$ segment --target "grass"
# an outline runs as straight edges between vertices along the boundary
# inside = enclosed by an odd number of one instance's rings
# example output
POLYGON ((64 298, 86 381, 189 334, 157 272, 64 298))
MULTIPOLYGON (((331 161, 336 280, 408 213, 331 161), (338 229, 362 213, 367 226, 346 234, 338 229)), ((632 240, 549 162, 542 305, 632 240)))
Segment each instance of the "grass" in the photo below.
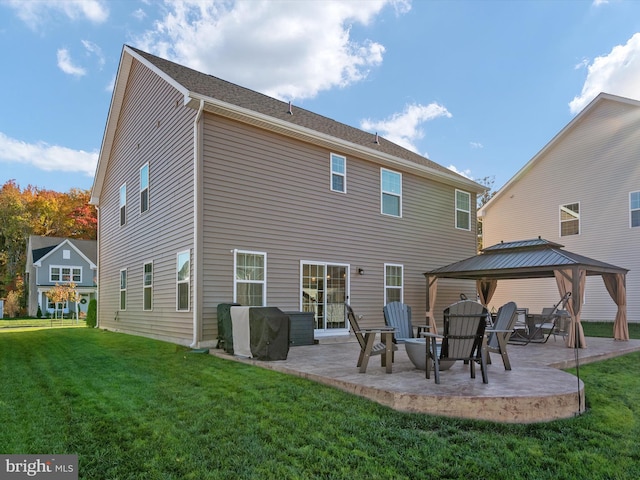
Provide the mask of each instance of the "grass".
POLYGON ((307 380, 190 351, 169 343, 93 329, 52 329, 20 333, 8 332, 0 335, 0 453, 39 454, 78 454, 80 479, 354 479, 358 478, 389 479, 448 478, 453 479, 640 479, 640 377, 638 373, 639 353, 580 367, 590 410, 578 418, 531 425, 506 425, 398 412, 370 401, 307 380))
POLYGON ((10 332, 27 331, 35 329, 50 328, 86 327, 86 323, 84 319, 77 320, 73 319, 35 318, 26 317, 24 318, 0 319, 0 333, 5 332, 10 332))

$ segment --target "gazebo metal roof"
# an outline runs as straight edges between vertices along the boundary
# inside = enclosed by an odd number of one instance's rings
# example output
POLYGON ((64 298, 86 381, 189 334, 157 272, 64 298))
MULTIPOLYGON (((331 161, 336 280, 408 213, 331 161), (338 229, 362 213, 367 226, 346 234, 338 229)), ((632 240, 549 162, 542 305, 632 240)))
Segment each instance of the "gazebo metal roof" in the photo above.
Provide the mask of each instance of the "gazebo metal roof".
POLYGON ((627 273, 626 269, 564 250, 562 245, 538 237, 534 239, 500 243, 483 249, 478 255, 426 272, 424 276, 432 276, 440 278, 472 279, 473 280, 539 278, 554 277, 554 271, 560 268, 578 267, 585 270, 586 275, 601 275, 605 273, 627 273))

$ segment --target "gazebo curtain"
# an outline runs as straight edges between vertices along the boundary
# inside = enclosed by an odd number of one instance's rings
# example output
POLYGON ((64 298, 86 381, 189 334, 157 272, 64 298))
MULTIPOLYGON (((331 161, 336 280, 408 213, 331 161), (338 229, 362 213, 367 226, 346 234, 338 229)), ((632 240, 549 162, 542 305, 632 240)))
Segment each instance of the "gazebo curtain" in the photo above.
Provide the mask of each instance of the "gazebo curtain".
POLYGON ((586 273, 584 269, 572 268, 574 269, 563 269, 555 270, 554 273, 561 296, 564 296, 567 292, 571 292, 571 296, 567 304, 567 308, 571 316, 571 321, 567 343, 568 348, 583 348, 587 346, 582 326, 580 322, 580 313, 586 278, 586 273))
POLYGON ((427 276, 427 288, 428 302, 426 314, 431 333, 437 334, 437 327, 435 319, 434 310, 436 301, 437 293, 437 277, 433 276, 427 276))
POLYGON ((480 279, 476 281, 476 288, 479 295, 479 299, 482 304, 487 307, 497 287, 497 280, 486 280, 480 279))
POLYGON ((614 329, 614 340, 629 340, 628 326, 627 322, 626 305, 626 295, 625 274, 617 273, 618 274, 609 273, 602 276, 605 286, 608 292, 618 307, 613 329, 614 329))

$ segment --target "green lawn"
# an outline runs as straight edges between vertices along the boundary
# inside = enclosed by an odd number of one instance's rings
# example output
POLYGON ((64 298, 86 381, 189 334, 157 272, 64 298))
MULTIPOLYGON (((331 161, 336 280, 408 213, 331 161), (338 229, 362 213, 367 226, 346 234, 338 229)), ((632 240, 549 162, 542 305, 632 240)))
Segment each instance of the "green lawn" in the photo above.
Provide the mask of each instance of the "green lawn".
POLYGON ((362 398, 295 377, 199 353, 167 343, 94 329, 77 328, 0 333, 0 452, 22 454, 78 454, 80 478, 89 479, 373 479, 463 478, 467 479, 640 479, 640 374, 640 353, 580 367, 589 410, 578 418, 533 425, 505 425, 398 412, 362 398))

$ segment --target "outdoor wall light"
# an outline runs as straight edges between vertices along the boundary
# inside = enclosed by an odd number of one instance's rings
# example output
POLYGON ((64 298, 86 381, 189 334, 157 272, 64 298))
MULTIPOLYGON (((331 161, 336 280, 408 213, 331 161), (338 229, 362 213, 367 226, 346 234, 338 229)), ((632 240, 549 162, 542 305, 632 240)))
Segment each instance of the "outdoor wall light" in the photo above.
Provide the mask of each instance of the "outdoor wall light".
POLYGON ((365 273, 363 268, 358 268, 358 274, 360 275, 364 275, 364 273, 365 273))

